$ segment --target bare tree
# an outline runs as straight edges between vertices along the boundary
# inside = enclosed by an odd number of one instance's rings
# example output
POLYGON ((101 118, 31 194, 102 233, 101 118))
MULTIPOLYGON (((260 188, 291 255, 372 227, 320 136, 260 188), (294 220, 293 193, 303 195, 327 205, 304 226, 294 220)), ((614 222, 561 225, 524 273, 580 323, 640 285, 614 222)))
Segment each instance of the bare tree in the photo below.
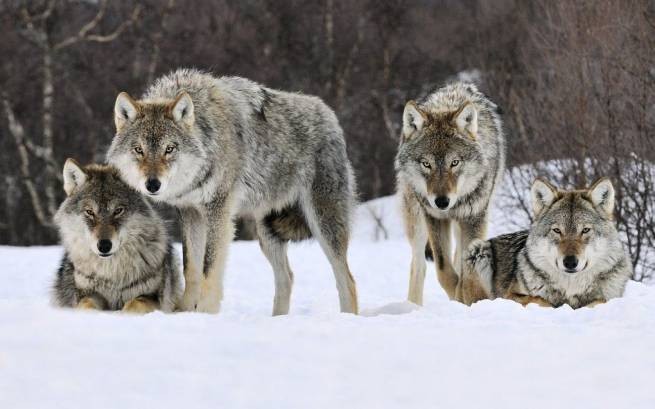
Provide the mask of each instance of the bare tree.
POLYGON ((61 178, 54 152, 55 140, 55 132, 53 122, 53 111, 55 103, 54 72, 57 57, 64 50, 80 42, 89 42, 106 43, 115 40, 124 30, 135 22, 140 12, 140 7, 136 6, 129 18, 124 21, 108 34, 99 34, 93 33, 105 16, 107 9, 107 0, 101 1, 94 16, 72 34, 60 39, 54 38, 52 34, 53 29, 50 19, 57 11, 58 1, 48 0, 38 11, 30 10, 27 4, 17 10, 22 26, 20 30, 21 35, 35 46, 40 55, 42 77, 41 78, 41 143, 34 142, 38 138, 28 135, 15 113, 7 93, 1 95, 3 108, 9 124, 9 130, 15 142, 20 161, 20 173, 31 200, 38 222, 45 227, 52 227, 52 218, 57 208, 57 195, 55 190, 61 178), (36 189, 31 161, 33 157, 45 164, 41 177, 43 198, 40 191, 36 189))

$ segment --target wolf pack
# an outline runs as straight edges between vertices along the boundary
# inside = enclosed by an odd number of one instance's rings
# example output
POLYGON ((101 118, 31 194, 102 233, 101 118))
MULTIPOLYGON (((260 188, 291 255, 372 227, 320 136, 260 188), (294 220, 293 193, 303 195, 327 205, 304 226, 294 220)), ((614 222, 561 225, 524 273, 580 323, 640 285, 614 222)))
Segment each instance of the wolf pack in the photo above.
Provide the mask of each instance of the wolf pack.
MULTIPOLYGON (((288 314, 294 278, 287 255, 288 243, 312 238, 318 241, 334 273, 341 312, 358 314, 358 299, 355 279, 347 260, 354 208, 357 202, 354 174, 347 155, 345 137, 334 112, 318 97, 275 90, 240 77, 220 77, 193 69, 179 69, 154 81, 139 100, 120 92, 113 107, 116 133, 106 154, 106 164, 81 165, 71 158, 63 166, 65 198, 55 217, 65 251, 53 287, 54 302, 62 307, 135 313, 187 311, 218 313, 223 297, 223 277, 236 218, 254 218, 258 242, 274 273, 273 315, 288 314), (153 206, 156 201, 175 207, 181 229, 182 263, 174 250, 166 222, 153 206)), ((526 305, 588 307, 622 296, 633 267, 620 241, 614 218, 614 188, 606 177, 581 190, 560 190, 544 179, 536 179, 531 187, 532 221, 529 229, 486 239, 491 203, 505 171, 506 142, 498 106, 470 83, 455 82, 438 89, 421 100, 407 102, 402 115, 402 127, 395 165, 398 193, 411 254, 408 300, 422 306, 428 252, 434 258, 438 281, 450 299, 469 305, 483 299, 505 298, 526 305)))

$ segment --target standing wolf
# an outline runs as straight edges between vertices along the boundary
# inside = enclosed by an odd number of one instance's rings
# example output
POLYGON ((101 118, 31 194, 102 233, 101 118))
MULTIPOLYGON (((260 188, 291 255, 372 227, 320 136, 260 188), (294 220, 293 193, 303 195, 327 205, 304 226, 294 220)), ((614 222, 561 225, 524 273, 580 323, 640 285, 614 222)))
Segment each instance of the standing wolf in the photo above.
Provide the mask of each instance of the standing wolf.
POLYGON ((594 183, 588 190, 559 191, 548 182, 538 179, 534 182, 531 193, 535 219, 530 230, 499 236, 487 241, 476 241, 471 244, 465 267, 470 273, 462 288, 461 301, 470 304, 480 299, 507 298, 525 304, 532 302, 547 306, 559 306, 567 304, 574 308, 594 305, 622 295, 627 281, 632 275, 632 265, 621 244, 613 221, 614 191, 610 179, 603 178, 594 183))
POLYGON ((73 159, 67 159, 63 173, 65 189, 67 196, 55 216, 55 221, 59 229, 65 252, 54 286, 54 300, 58 306, 105 310, 122 310, 127 312, 146 313, 158 308, 169 312, 173 310, 180 291, 178 263, 165 229, 165 225, 144 197, 121 181, 117 171, 111 167, 102 165, 79 166, 73 159))
POLYGON ((422 305, 425 271, 425 245, 429 241, 436 262, 439 282, 451 299, 456 298, 459 280, 458 274, 462 249, 466 249, 473 239, 485 237, 486 232, 488 208, 493 193, 503 174, 505 159, 505 142, 501 121, 497 113, 497 106, 476 89, 473 84, 455 83, 437 90, 419 103, 410 100, 404 109, 402 136, 396 160, 397 180, 407 234, 412 248, 412 257, 408 300, 422 305), (453 267, 451 247, 451 223, 456 226, 456 253, 453 267))
POLYGON ((222 295, 223 272, 229 244, 233 235, 233 217, 254 215, 261 247, 275 273, 274 315, 288 313, 293 277, 287 257, 287 241, 316 237, 330 261, 336 280, 341 311, 357 313, 356 286, 346 260, 352 210, 355 202, 353 174, 347 157, 344 137, 334 112, 316 97, 277 91, 239 77, 216 77, 194 70, 182 69, 161 78, 150 87, 141 100, 135 101, 125 93, 119 94, 115 106, 116 135, 107 155, 108 161, 116 166, 129 184, 154 199, 174 205, 179 209, 183 232, 185 291, 181 305, 184 310, 218 312, 222 295))

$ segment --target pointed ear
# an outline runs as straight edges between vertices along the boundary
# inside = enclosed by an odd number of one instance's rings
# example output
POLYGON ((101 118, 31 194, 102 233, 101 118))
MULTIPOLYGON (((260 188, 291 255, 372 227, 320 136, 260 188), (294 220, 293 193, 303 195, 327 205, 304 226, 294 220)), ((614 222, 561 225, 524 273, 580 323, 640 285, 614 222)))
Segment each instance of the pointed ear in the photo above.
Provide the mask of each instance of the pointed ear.
POLYGON ((402 139, 405 140, 410 138, 420 131, 427 119, 427 115, 421 111, 415 101, 411 100, 406 103, 403 114, 403 118, 402 139))
POLYGON ((535 216, 539 214, 544 208, 550 205, 554 202, 556 196, 557 190, 553 185, 543 179, 537 178, 534 182, 531 189, 531 196, 533 211, 535 216))
POLYGON ((473 139, 477 138, 478 126, 478 112, 476 107, 472 103, 468 103, 463 106, 460 109, 455 115, 455 121, 457 126, 460 131, 464 133, 469 135, 473 139))
POLYGON ((120 130, 127 122, 132 120, 136 117, 137 113, 137 103, 125 92, 121 92, 118 96, 115 103, 114 114, 115 125, 117 130, 120 130))
POLYGON ((174 101, 170 106, 170 112, 173 118, 177 122, 183 121, 182 122, 188 125, 192 125, 195 119, 194 114, 194 107, 193 102, 189 94, 183 91, 178 95, 174 101))
POLYGON ((87 174, 78 163, 74 159, 68 158, 64 165, 63 171, 64 189, 68 197, 72 194, 74 190, 82 185, 86 182, 87 178, 87 174))
POLYGON ((603 177, 596 181, 589 189, 589 195, 593 204, 604 210, 609 216, 613 216, 614 209, 615 195, 613 186, 609 178, 603 177))

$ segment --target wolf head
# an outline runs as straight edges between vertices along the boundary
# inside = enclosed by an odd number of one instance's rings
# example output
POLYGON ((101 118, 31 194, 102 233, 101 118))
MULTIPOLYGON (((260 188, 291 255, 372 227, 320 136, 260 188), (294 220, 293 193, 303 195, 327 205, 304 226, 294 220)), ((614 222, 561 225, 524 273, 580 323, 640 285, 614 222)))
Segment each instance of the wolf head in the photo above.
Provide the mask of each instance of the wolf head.
POLYGON ((116 134, 107 154, 107 160, 119 170, 124 180, 135 189, 157 200, 163 200, 191 183, 198 170, 204 154, 204 148, 198 139, 193 137, 196 127, 193 102, 188 93, 182 92, 174 99, 136 101, 124 92, 117 96, 114 112, 116 134))
POLYGON ((439 211, 446 211, 455 206, 458 200, 475 189, 484 173, 486 162, 478 142, 478 107, 470 102, 465 102, 453 110, 435 112, 421 108, 413 101, 409 101, 404 110, 402 135, 396 165, 399 178, 410 185, 424 205, 439 211))
POLYGON ((64 246, 70 251, 82 251, 85 255, 89 251, 100 257, 109 257, 120 251, 121 245, 135 236, 134 232, 148 225, 144 220, 152 219, 153 210, 140 194, 122 182, 116 170, 110 166, 94 165, 83 167, 71 158, 65 162, 63 171, 64 187, 67 196, 55 216, 55 221, 59 228, 64 246))
POLYGON ((528 243, 528 249, 530 257, 535 266, 544 271, 557 271, 570 274, 579 273, 583 271, 603 271, 614 265, 623 252, 613 220, 614 202, 614 189, 609 179, 601 178, 587 190, 560 191, 545 180, 537 179, 531 188, 532 205, 535 218, 531 228, 528 243))

